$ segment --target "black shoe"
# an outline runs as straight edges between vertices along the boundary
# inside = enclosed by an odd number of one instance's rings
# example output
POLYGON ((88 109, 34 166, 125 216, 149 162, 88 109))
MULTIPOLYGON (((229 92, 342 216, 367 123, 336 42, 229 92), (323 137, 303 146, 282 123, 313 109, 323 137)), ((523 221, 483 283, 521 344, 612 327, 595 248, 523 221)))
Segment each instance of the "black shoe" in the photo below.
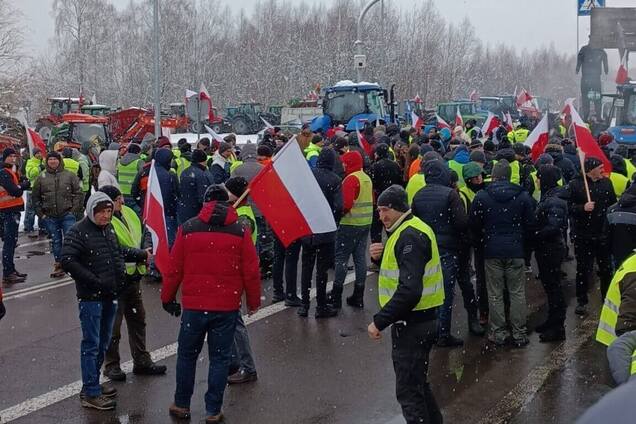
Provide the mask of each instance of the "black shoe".
POLYGON ((327 302, 333 309, 337 309, 337 310, 341 309, 342 305, 342 291, 340 290, 332 290, 327 296, 327 302))
POLYGON ((308 317, 309 307, 309 305, 307 304, 301 304, 297 311, 297 314, 301 317, 308 317))
POLYGON ((302 302, 300 298, 298 296, 295 296, 291 297, 286 297, 285 300, 285 306, 292 307, 298 307, 302 306, 302 302))
POLYGON ((535 327, 535 331, 538 333, 543 333, 550 329, 553 325, 553 323, 551 319, 549 317, 545 322, 535 327))
POLYGON ((133 367, 133 374, 138 375, 162 375, 166 373, 167 367, 164 365, 151 364, 151 365, 140 367, 133 367))
POLYGON ((272 297, 272 304, 278 303, 285 300, 285 295, 282 293, 275 292, 272 297))
POLYGON ((566 338, 565 334, 565 330, 563 326, 553 326, 545 331, 544 333, 540 335, 540 342, 545 343, 549 342, 562 341, 566 338))
POLYGON ((10 275, 3 277, 2 281, 3 285, 10 285, 18 283, 23 283, 27 280, 24 278, 22 278, 18 276, 14 273, 10 274, 10 275))
POLYGON ((321 307, 317 307, 316 309, 315 316, 316 319, 334 317, 338 315, 338 310, 332 307, 332 306, 328 304, 326 305, 321 307))
POLYGON ((21 278, 26 279, 28 275, 24 273, 21 273, 16 270, 16 271, 13 273, 17 276, 21 278))
POLYGON ((448 335, 446 336, 441 336, 438 338, 437 345, 439 347, 459 347, 464 345, 464 344, 463 340, 453 336, 454 335, 448 335))
POLYGON ((476 316, 475 318, 471 319, 469 319, 468 326, 470 334, 477 336, 481 336, 485 335, 485 330, 479 322, 476 316))
POLYGON ((106 382, 101 384, 100 385, 102 392, 102 396, 106 397, 107 398, 113 398, 117 396, 118 392, 116 388, 110 383, 106 382))
POLYGON ((364 307, 363 297, 354 293, 353 295, 346 298, 346 304, 350 306, 356 308, 363 309, 364 307))
POLYGON ((118 367, 114 367, 104 371, 103 375, 113 381, 116 381, 121 382, 126 381, 126 374, 118 367))
POLYGON ((515 348, 522 348, 526 347, 529 343, 529 339, 525 336, 523 336, 523 337, 515 339, 512 340, 512 346, 515 348))

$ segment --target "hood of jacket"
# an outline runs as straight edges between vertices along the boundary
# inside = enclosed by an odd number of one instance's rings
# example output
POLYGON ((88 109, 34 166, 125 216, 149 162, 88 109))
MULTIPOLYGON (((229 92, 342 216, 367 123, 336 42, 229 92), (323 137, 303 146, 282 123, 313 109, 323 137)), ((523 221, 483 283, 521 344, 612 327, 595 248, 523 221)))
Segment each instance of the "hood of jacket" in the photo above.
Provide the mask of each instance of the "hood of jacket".
POLYGON ((564 157, 563 158, 563 153, 560 151, 552 150, 545 152, 548 154, 553 158, 555 164, 562 161, 564 157))
POLYGON ((241 151, 240 158, 241 161, 246 162, 255 162, 257 159, 257 148, 256 144, 249 143, 244 145, 241 151))
POLYGON ((237 222, 238 216, 235 210, 228 202, 216 201, 211 201, 203 204, 201 210, 198 215, 199 219, 207 224, 215 226, 227 226, 237 222))
POLYGON ((496 157, 497 160, 505 159, 510 163, 511 163, 516 160, 515 151, 511 148, 505 148, 498 151, 496 157))
POLYGON ((173 157, 173 154, 171 150, 163 148, 157 150, 154 158, 157 164, 163 168, 169 171, 173 157))
POLYGON ((636 184, 631 184, 627 190, 623 193, 618 202, 619 207, 624 208, 632 208, 636 207, 636 184))
POLYGON ((625 161, 622 156, 616 155, 611 155, 610 161, 611 161, 612 168, 612 172, 615 172, 624 176, 627 176, 627 170, 626 166, 625 161))
POLYGON ((131 163, 140 158, 140 154, 130 153, 127 152, 120 160, 120 163, 125 166, 129 165, 131 163))
POLYGON ((316 167, 321 169, 325 169, 331 171, 333 171, 335 165, 335 161, 337 160, 335 151, 329 148, 325 148, 321 150, 316 163, 316 167))
POLYGON ((99 159, 99 163, 101 170, 106 171, 113 175, 116 175, 116 169, 118 157, 118 150, 105 150, 100 153, 99 159))
POLYGON ((343 163, 345 170, 346 176, 354 172, 361 171, 363 168, 363 159, 360 153, 356 151, 351 151, 342 155, 341 159, 343 163))
POLYGON ((422 167, 425 178, 427 185, 435 184, 440 185, 447 187, 451 187, 451 174, 450 170, 444 162, 437 160, 433 160, 424 163, 422 167))
POLYGON ((100 191, 95 191, 89 198, 87 202, 86 209, 86 213, 89 220, 94 224, 95 224, 94 210, 97 205, 102 202, 107 201, 112 204, 112 201, 109 196, 104 193, 100 191))
POLYGON ((525 189, 519 185, 511 183, 507 181, 495 181, 489 185, 486 189, 487 192, 496 202, 503 203, 507 202, 511 200, 515 197, 520 195, 525 189))
POLYGON ((540 179, 540 189, 542 193, 547 192, 552 189, 558 186, 558 182, 562 176, 561 172, 559 168, 553 165, 544 165, 539 168, 538 175, 540 179))
POLYGON ((455 150, 455 154, 453 158, 455 161, 461 164, 467 164, 470 160, 470 154, 465 146, 460 146, 455 150))

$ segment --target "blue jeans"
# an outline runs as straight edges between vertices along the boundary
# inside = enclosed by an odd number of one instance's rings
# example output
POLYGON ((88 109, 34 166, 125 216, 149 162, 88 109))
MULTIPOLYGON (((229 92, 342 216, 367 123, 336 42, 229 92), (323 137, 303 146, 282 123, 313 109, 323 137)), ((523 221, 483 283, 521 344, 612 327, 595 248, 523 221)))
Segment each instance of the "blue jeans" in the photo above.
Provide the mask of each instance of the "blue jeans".
POLYGON ((355 286, 358 290, 363 289, 365 285, 367 268, 366 261, 367 239, 368 239, 370 226, 359 226, 341 225, 338 231, 337 236, 335 258, 335 267, 334 288, 341 291, 347 274, 347 266, 350 256, 353 256, 354 267, 355 271, 355 286))
POLYGON ((208 389, 205 395, 206 415, 218 415, 221 410, 224 392, 227 381, 238 311, 226 312, 208 312, 188 310, 184 310, 178 340, 176 379, 175 405, 182 408, 189 408, 194 386, 197 361, 207 333, 209 362, 208 383, 208 389))
POLYGON ((101 388, 99 384, 100 369, 104 360, 104 356, 110 342, 113 326, 117 311, 117 301, 113 300, 109 301, 79 301, 79 315, 82 333, 81 350, 81 367, 83 387, 84 393, 89 397, 101 396, 101 388))
POLYGON ((458 270, 458 258, 456 254, 445 252, 440 252, 440 258, 444 284, 445 298, 443 304, 439 310, 438 321, 438 333, 440 337, 448 336, 450 333, 452 318, 452 313, 454 297, 454 291, 458 270))
POLYGON ((29 233, 34 231, 35 217, 36 216, 35 211, 33 204, 33 198, 31 192, 26 192, 25 218, 24 219, 24 228, 25 232, 29 233))
POLYGON ((42 220, 47 232, 52 237, 52 245, 53 255, 56 262, 60 262, 63 240, 64 236, 76 222, 75 216, 70 212, 59 218, 47 217, 42 220))
POLYGON ((3 228, 2 234, 3 238, 3 250, 2 254, 3 276, 7 277, 16 271, 14 261, 14 255, 17 243, 20 217, 20 212, 0 212, 0 218, 3 228))

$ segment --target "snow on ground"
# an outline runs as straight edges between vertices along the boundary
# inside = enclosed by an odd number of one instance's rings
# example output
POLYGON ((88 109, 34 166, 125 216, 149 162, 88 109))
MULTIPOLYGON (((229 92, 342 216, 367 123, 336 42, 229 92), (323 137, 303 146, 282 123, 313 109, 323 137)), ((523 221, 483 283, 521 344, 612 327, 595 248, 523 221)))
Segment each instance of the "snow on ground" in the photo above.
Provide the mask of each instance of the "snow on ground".
MULTIPOLYGON (((177 134, 170 134, 170 140, 173 145, 176 146, 179 139, 182 138, 186 138, 189 144, 195 145, 197 142, 197 133, 181 133, 177 134)), ((237 135, 237 144, 241 145, 249 143, 257 143, 258 135, 256 134, 252 134, 248 135, 237 135)), ((200 138, 207 137, 212 140, 212 136, 206 133, 202 133, 200 138)), ((220 137, 224 137, 228 134, 220 134, 219 133, 220 137)))

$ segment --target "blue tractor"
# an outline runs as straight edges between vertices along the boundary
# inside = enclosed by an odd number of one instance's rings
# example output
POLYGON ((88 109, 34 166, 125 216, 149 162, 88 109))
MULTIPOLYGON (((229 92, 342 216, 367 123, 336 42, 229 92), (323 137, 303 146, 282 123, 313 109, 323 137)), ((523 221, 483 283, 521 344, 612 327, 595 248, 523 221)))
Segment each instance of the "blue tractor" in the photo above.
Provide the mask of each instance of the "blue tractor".
POLYGON ((608 118, 610 121, 607 131, 613 135, 615 143, 619 146, 626 146, 629 152, 636 151, 636 81, 629 81, 628 83, 617 86, 617 94, 609 95, 604 94, 604 96, 613 98, 613 100, 608 118))
MULTIPOLYGON (((325 90, 322 104, 323 116, 316 117, 311 122, 311 130, 315 132, 321 130, 325 132, 331 127, 339 125, 345 125, 345 130, 351 132, 364 127, 365 122, 373 123, 378 122, 383 124, 393 122, 392 117, 395 113, 390 113, 387 109, 386 101, 389 93, 379 85, 372 83, 355 83, 349 80, 340 82, 325 90)), ((394 108, 392 100, 390 108, 394 108)))

